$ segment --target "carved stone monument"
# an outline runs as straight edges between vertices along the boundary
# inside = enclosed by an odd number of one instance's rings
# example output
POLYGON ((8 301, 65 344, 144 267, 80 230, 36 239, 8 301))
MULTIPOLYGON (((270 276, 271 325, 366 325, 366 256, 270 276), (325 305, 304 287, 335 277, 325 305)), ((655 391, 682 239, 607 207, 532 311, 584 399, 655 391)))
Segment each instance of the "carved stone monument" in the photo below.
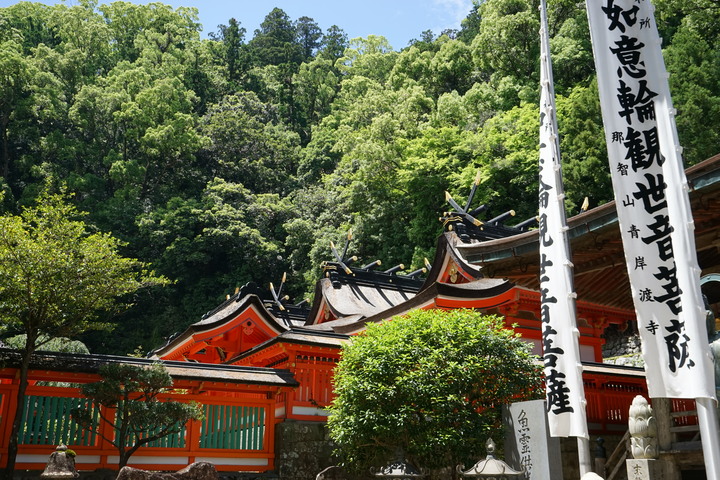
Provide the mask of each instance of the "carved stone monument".
POLYGON ((68 452, 68 447, 64 445, 59 445, 49 458, 45 469, 40 476, 42 479, 70 479, 80 477, 75 467, 74 454, 72 451, 68 452))
POLYGON ((658 446, 656 421, 652 408, 644 397, 639 395, 634 398, 629 411, 629 431, 631 438, 631 452, 634 458, 626 461, 628 480, 664 480, 664 472, 658 459, 658 446))
POLYGON ((655 419, 652 408, 643 396, 638 395, 634 399, 629 410, 629 431, 631 438, 631 450, 632 454, 635 459, 654 459, 658 458, 657 428, 655 419))
POLYGON ((665 480, 665 475, 658 460, 654 459, 628 459, 626 463, 628 480, 665 480))
POLYGON ((503 409, 503 419, 506 428, 505 449, 505 458, 510 464, 523 468, 525 480, 553 480, 563 478, 560 442, 559 438, 550 437, 545 406, 545 402, 541 400, 530 401, 513 403, 503 409))

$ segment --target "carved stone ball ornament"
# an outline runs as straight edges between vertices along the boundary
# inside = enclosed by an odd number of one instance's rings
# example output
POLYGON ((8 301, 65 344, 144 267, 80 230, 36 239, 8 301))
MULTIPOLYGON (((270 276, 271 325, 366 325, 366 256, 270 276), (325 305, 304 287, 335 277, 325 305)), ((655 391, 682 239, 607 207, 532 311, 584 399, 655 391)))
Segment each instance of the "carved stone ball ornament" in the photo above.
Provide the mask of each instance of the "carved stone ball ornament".
POLYGON ((657 429, 656 422, 652 408, 643 396, 638 395, 634 399, 629 411, 629 432, 631 436, 631 450, 632 454, 635 459, 653 459, 658 458, 657 429))

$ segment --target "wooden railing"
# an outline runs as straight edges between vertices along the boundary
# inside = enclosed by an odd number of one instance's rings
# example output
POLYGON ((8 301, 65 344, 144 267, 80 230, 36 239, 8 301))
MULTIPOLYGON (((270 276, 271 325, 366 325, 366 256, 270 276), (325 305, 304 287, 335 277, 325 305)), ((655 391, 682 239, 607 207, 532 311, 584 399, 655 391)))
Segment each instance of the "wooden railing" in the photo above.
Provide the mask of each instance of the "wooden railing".
POLYGON ((630 435, 627 430, 614 450, 608 458, 604 466, 603 478, 607 480, 616 480, 620 478, 626 478, 626 460, 628 459, 630 442, 630 435))
POLYGON ((293 366, 287 366, 293 373, 300 386, 291 392, 280 397, 279 403, 283 405, 286 417, 298 420, 327 421, 327 408, 334 398, 334 394, 332 381, 334 368, 337 364, 337 358, 323 356, 297 355, 293 366))
MULTIPOLYGON (((268 471, 274 468, 274 399, 223 397, 185 393, 173 393, 162 396, 161 400, 194 401, 204 406, 204 419, 186 423, 179 433, 161 439, 142 447, 130 458, 129 465, 151 470, 176 470, 196 461, 213 462, 218 470, 268 471)), ((93 435, 83 430, 71 418, 71 409, 88 402, 76 387, 54 387, 30 385, 22 408, 23 418, 16 469, 43 470, 49 456, 58 444, 64 443, 77 454, 76 461, 78 469, 117 468, 118 450, 105 438, 114 438, 115 427, 101 421, 99 434, 93 435)), ((11 419, 13 415, 17 384, 0 384, 0 416, 2 423, 0 430, 0 457, 3 465, 6 460, 11 419)), ((96 414, 112 418, 113 410, 100 407, 95 410, 96 414)))
MULTIPOLYGON (((297 356, 288 366, 301 386, 291 391, 227 389, 216 391, 205 387, 187 388, 165 396, 169 399, 184 401, 196 401, 204 406, 205 420, 188 422, 181 434, 140 449, 130 460, 131 465, 147 469, 175 470, 195 461, 205 460, 214 462, 219 470, 242 470, 265 471, 273 469, 274 449, 273 426, 284 417, 304 420, 323 421, 327 419, 325 409, 333 399, 332 374, 337 360, 320 356, 297 356), (285 415, 278 415, 278 411, 285 411, 285 415), (191 391, 204 391, 195 395, 191 391)), ((78 453, 77 463, 80 469, 115 468, 117 464, 117 452, 111 444, 99 436, 93 436, 83 432, 70 420, 70 409, 85 400, 76 386, 52 387, 31 384, 28 389, 24 407, 24 428, 22 432, 18 469, 42 469, 48 457, 58 443, 65 443, 78 453)), ((583 374, 587 404, 587 417, 592 435, 623 434, 627 429, 629 406, 636 395, 647 395, 643 370, 588 363, 583 374)), ((8 378, 0 387, 0 468, 5 459, 17 384, 8 378)), ((690 414, 677 414, 676 426, 692 425, 695 421, 690 414)), ((692 406, 676 401, 675 412, 692 411, 692 406)), ((100 409, 97 414, 112 415, 111 411, 100 409)))
POLYGON ((587 404, 587 420, 591 434, 601 435, 606 434, 621 435, 628 429, 628 418, 629 408, 635 396, 640 395, 647 397, 647 388, 643 369, 623 367, 601 364, 584 364, 583 379, 587 404))
MULTIPOLYGON (((679 463, 690 463, 694 461, 696 465, 702 465, 701 447, 697 422, 697 413, 695 409, 695 401, 691 399, 678 399, 656 398, 651 401, 657 428, 657 441, 660 454, 664 456, 664 469, 671 469, 664 472, 673 478, 680 475, 679 463), (678 461, 678 456, 683 457, 682 461, 678 461)), ((627 478, 626 465, 625 461, 631 457, 630 451, 631 437, 628 429, 610 456, 604 463, 603 467, 599 473, 607 480, 617 480, 627 478)))

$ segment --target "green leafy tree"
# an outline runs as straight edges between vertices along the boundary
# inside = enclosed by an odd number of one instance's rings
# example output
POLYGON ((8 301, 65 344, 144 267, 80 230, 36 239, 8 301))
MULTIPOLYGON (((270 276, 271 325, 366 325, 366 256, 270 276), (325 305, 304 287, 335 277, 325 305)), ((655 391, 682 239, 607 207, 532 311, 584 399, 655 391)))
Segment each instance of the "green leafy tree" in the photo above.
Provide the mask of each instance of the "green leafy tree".
POLYGON ((209 36, 222 44, 223 58, 226 63, 229 81, 233 82, 237 80, 239 74, 244 72, 248 65, 247 52, 245 48, 244 39, 246 29, 239 26, 239 22, 234 18, 230 18, 227 26, 223 24, 218 26, 218 34, 211 33, 209 36))
MULTIPOLYGON (((670 75, 670 86, 674 104, 678 111, 677 122, 680 141, 684 148, 683 154, 688 164, 694 164, 717 153, 720 135, 716 128, 708 128, 709 125, 717 125, 720 121, 720 85, 717 80, 720 73, 720 57, 717 53, 720 46, 720 34, 708 35, 707 31, 700 30, 704 24, 699 18, 685 18, 673 37, 673 43, 665 49, 664 56, 670 75)), ((720 6, 716 6, 714 18, 720 18, 720 6)))
POLYGON ((320 43, 320 47, 319 56, 330 60, 334 62, 335 61, 343 56, 344 51, 348 44, 348 38, 346 33, 341 28, 336 25, 333 25, 327 29, 320 43))
POLYGON ((169 400, 161 400, 162 395, 172 390, 173 380, 164 366, 158 363, 148 367, 124 364, 105 364, 100 369, 101 381, 83 385, 81 389, 83 395, 93 400, 93 406, 75 409, 72 413, 73 419, 85 429, 99 435, 117 448, 119 455, 119 468, 124 467, 130 458, 139 448, 152 442, 168 436, 182 434, 186 424, 190 419, 198 420, 203 418, 202 410, 199 404, 194 402, 186 403, 169 400), (93 408, 98 405, 115 410, 115 417, 100 416, 95 420, 93 408), (115 435, 109 436, 103 433, 115 430, 115 435), (106 428, 100 430, 100 424, 106 428))
POLYGON ((288 15, 281 9, 276 7, 265 17, 259 28, 255 30, 253 39, 248 44, 253 60, 257 66, 276 65, 286 64, 299 65, 303 59, 303 46, 299 43, 295 26, 288 15))
MULTIPOLYGON (((184 87, 182 75, 175 76, 170 72, 176 68, 170 54, 166 53, 162 55, 169 65, 142 65, 142 59, 134 64, 122 62, 106 76, 102 85, 86 85, 80 92, 70 112, 70 118, 78 130, 78 138, 85 140, 78 149, 87 151, 88 163, 73 158, 73 168, 77 173, 70 178, 85 177, 91 174, 102 179, 96 191, 102 204, 93 209, 95 218, 106 217, 106 225, 111 225, 114 231, 128 232, 133 226, 133 218, 142 208, 141 203, 151 204, 168 200, 170 192, 201 190, 203 183, 195 155, 207 142, 196 129, 197 118, 193 110, 198 99, 194 92, 184 87), (166 66, 168 75, 160 75, 166 66)), ((91 191, 92 183, 86 186, 81 182, 72 181, 70 185, 91 191)), ((54 161, 53 168, 59 178, 65 178, 67 170, 60 170, 54 161)))
POLYGON ((383 36, 374 35, 370 35, 365 38, 360 37, 351 39, 348 46, 344 52, 344 56, 339 59, 337 64, 341 71, 348 75, 357 75, 369 78, 382 83, 387 79, 392 69, 398 53, 393 50, 387 39, 383 36))
MULTIPOLYGON (((423 251, 421 256, 414 255, 412 264, 422 266, 424 257, 431 256, 432 252, 427 250, 433 247, 442 231, 442 226, 438 219, 438 214, 448 207, 443 193, 451 187, 448 179, 465 165, 471 161, 471 151, 462 147, 464 133, 457 129, 445 127, 440 129, 428 128, 421 133, 423 134, 404 145, 403 160, 398 171, 398 184, 401 190, 407 192, 406 207, 412 213, 406 228, 408 243, 419 252, 423 251)), ((470 191, 467 186, 464 191, 470 191)))
MULTIPOLYGON (((153 312, 131 320, 135 328, 131 327, 104 337, 103 341, 120 346, 128 351, 138 345, 155 346, 162 343, 162 338, 182 330, 220 302, 237 286, 252 281, 265 285, 280 278, 285 269, 282 259, 285 255, 283 244, 286 235, 283 225, 295 215, 288 201, 275 194, 254 194, 241 184, 217 178, 209 183, 199 199, 173 198, 165 205, 141 217, 139 227, 145 247, 141 253, 142 258, 155 258, 154 264, 159 272, 177 280, 173 285, 163 290, 162 296, 143 299, 143 312, 153 312), (156 320, 149 324, 147 317, 152 317, 156 320)), ((96 341, 102 338, 102 334, 94 336, 96 341)))
POLYGON ((0 42, 0 174, 9 184, 11 168, 11 157, 9 141, 9 125, 12 119, 14 111, 19 108, 21 100, 27 97, 32 68, 26 57, 23 56, 21 45, 15 41, 0 42))
POLYGON ((536 215, 538 207, 537 197, 538 179, 538 142, 537 105, 526 103, 507 111, 502 112, 487 121, 479 134, 465 137, 463 147, 474 153, 475 161, 463 170, 462 192, 467 192, 467 187, 480 169, 481 173, 481 183, 475 200, 480 204, 489 204, 492 209, 491 214, 496 215, 512 209, 516 211, 519 219, 525 219, 536 215))
POLYGON ((438 52, 434 56, 430 66, 433 80, 437 87, 437 91, 441 93, 455 91, 463 95, 472 85, 472 80, 471 76, 473 68, 472 56, 470 47, 458 40, 450 40, 446 37, 440 37, 443 42, 438 52))
MULTIPOLYGON (((104 328, 108 324, 97 320, 101 312, 108 312, 127 305, 127 299, 120 301, 119 297, 134 292, 142 287, 162 283, 164 279, 156 277, 139 261, 121 256, 118 251, 121 245, 118 240, 106 233, 90 233, 88 226, 77 218, 81 213, 66 202, 62 195, 43 193, 36 206, 27 208, 18 216, 5 214, 0 217, 0 324, 4 330, 26 335, 25 345, 21 352, 17 405, 23 405, 28 379, 31 355, 54 337, 72 338, 87 330, 104 328)), ((8 452, 7 475, 14 470, 22 412, 22 408, 17 408, 13 422, 8 452)))
POLYGON ((294 24, 295 32, 296 30, 297 40, 301 47, 302 51, 302 57, 303 61, 308 61, 312 59, 315 53, 321 44, 322 36, 322 31, 315 21, 311 18, 306 16, 301 16, 294 24))
POLYGON ((251 92, 244 92, 224 97, 219 104, 212 106, 201 121, 200 132, 210 140, 207 150, 202 152, 206 169, 213 177, 220 177, 230 182, 240 182, 254 193, 286 193, 291 187, 297 156, 298 137, 278 120, 278 113, 273 105, 262 102, 251 92))
POLYGON ((317 124, 319 120, 329 113, 331 104, 339 89, 340 78, 337 71, 330 60, 319 56, 311 61, 302 64, 293 79, 296 88, 295 93, 295 98, 297 105, 300 132, 303 138, 310 138, 311 129, 317 124))
POLYGON ((411 461, 426 467, 444 467, 460 463, 471 464, 477 459, 489 434, 501 428, 500 405, 538 397, 541 393, 541 368, 525 343, 511 331, 503 327, 502 319, 469 310, 418 310, 378 325, 369 325, 367 331, 345 346, 335 374, 335 391, 337 396, 330 408, 329 426, 331 438, 337 443, 337 452, 347 466, 362 469, 372 465, 379 466, 388 460, 397 447, 401 447, 411 461))
POLYGON ((479 10, 480 8, 480 1, 473 1, 473 6, 466 18, 461 21, 461 28, 457 35, 456 39, 465 42, 466 44, 470 44, 478 33, 480 27, 481 19, 479 10))
POLYGON ((198 10, 192 7, 180 7, 176 9, 169 5, 158 2, 153 2, 146 5, 140 5, 129 2, 108 2, 97 7, 111 32, 112 38, 111 45, 118 60, 134 62, 142 55, 142 50, 147 47, 147 40, 154 41, 159 49, 166 51, 174 50, 173 43, 181 50, 185 49, 192 38, 199 38, 198 10))
POLYGON ((58 35, 53 26, 50 25, 49 20, 54 15, 54 7, 34 2, 18 2, 13 5, 0 10, 0 39, 4 41, 14 38, 20 41, 25 54, 29 54, 33 48, 41 44, 55 47, 59 42, 58 35))
POLYGON ((594 207, 608 202, 613 199, 613 193, 603 127, 596 81, 589 87, 576 86, 566 97, 557 96, 558 125, 560 132, 560 148, 563 167, 563 180, 566 197, 566 205, 569 216, 578 213, 585 197, 589 198, 590 206, 594 207))
POLYGON ((539 15, 534 3, 528 0, 488 0, 480 4, 478 12, 481 18, 478 34, 472 42, 473 56, 476 65, 483 76, 494 73, 504 76, 511 76, 517 80, 527 82, 536 82, 538 68, 539 48, 538 32, 539 26, 539 15))
POLYGON ((408 47, 415 47, 421 51, 436 51, 438 46, 435 41, 436 39, 432 30, 426 30, 421 32, 420 39, 411 39, 408 44, 408 47))
MULTIPOLYGON (((43 345, 37 350, 44 351, 67 353, 72 353, 89 354, 90 352, 86 345, 80 341, 63 337, 49 338, 43 335, 39 338, 43 345)), ((27 339, 27 334, 20 334, 4 339, 4 344, 10 348, 21 350, 25 348, 27 339)))
POLYGON ((569 8, 573 14, 568 16, 562 15, 554 15, 553 18, 559 26, 556 32, 551 32, 551 46, 555 92, 563 95, 567 89, 579 85, 587 85, 594 76, 595 68, 592 53, 587 15, 584 9, 576 8, 574 1, 569 8))
POLYGON ((404 49, 399 53, 389 77, 388 81, 394 88, 398 89, 415 85, 420 85, 428 91, 433 91, 435 85, 432 85, 431 64, 435 52, 428 49, 421 49, 422 44, 418 42, 404 49))

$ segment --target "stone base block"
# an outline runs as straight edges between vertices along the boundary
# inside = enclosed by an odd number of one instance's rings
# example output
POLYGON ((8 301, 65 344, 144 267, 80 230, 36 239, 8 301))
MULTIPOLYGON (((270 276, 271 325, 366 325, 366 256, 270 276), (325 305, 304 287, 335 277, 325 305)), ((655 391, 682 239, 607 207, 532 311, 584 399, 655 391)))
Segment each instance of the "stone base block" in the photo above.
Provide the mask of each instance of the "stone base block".
POLYGON ((663 470, 661 461, 654 459, 628 459, 626 462, 628 480, 665 480, 664 470, 663 470))

